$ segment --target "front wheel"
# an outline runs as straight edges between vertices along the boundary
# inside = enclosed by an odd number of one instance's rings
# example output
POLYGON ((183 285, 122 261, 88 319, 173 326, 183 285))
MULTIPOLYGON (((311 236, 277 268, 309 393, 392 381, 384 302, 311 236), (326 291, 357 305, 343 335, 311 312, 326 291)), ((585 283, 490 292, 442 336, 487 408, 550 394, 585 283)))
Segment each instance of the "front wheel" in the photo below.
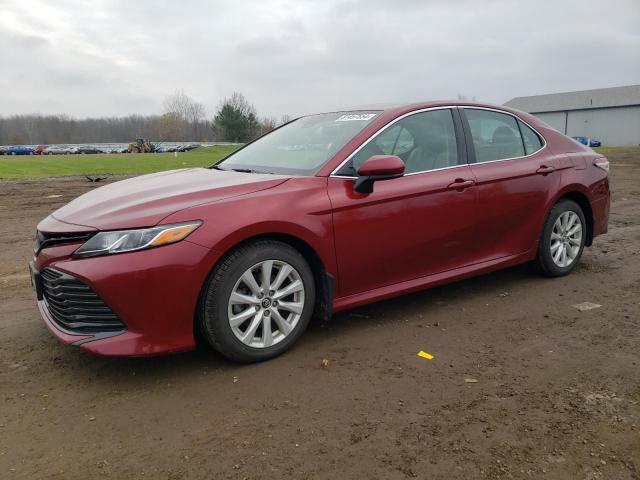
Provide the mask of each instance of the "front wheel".
POLYGON ((242 362, 255 362, 269 359, 286 351, 303 333, 310 321, 315 303, 315 287, 313 274, 307 262, 299 252, 287 244, 271 240, 262 240, 238 248, 229 253, 212 272, 204 288, 198 311, 198 322, 202 336, 218 352, 230 359, 242 362))
POLYGON ((539 244, 539 249, 536 264, 540 272, 547 276, 555 277, 566 275, 575 268, 583 252, 586 236, 586 223, 584 214, 581 207, 572 200, 565 199, 559 201, 551 210, 546 220, 539 244))

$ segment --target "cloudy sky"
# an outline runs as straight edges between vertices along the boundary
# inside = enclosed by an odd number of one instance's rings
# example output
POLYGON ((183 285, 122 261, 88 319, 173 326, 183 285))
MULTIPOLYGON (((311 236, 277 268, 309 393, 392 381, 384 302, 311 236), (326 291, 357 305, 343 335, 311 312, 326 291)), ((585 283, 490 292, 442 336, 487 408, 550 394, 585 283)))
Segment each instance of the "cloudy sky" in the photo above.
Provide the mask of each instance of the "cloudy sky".
POLYGON ((263 0, 255 1, 179 0, 0 0, 0 116, 16 113, 67 113, 79 117, 161 113, 163 99, 178 88, 205 105, 211 115, 222 98, 237 90, 245 94, 262 115, 300 114, 362 104, 452 98, 460 94, 500 104, 515 96, 633 84, 640 83, 640 0, 557 0, 553 1, 489 0, 263 0))

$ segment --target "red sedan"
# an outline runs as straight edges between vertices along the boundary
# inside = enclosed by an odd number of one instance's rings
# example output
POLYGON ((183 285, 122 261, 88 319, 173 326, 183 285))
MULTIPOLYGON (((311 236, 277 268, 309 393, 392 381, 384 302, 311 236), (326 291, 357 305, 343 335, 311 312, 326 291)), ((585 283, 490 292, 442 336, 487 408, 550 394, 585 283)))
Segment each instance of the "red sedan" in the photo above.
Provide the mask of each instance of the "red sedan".
POLYGON ((213 167, 162 172, 117 182, 87 193, 53 213, 39 224, 31 269, 40 311, 50 331, 64 342, 103 355, 149 355, 193 349, 198 338, 233 360, 249 362, 267 359, 286 351, 302 334, 313 316, 328 318, 333 312, 526 262, 533 262, 545 276, 558 276, 570 273, 595 237, 607 231, 610 198, 607 159, 554 130, 528 114, 502 107, 466 102, 430 102, 389 108, 326 113, 298 118, 237 151, 213 167))

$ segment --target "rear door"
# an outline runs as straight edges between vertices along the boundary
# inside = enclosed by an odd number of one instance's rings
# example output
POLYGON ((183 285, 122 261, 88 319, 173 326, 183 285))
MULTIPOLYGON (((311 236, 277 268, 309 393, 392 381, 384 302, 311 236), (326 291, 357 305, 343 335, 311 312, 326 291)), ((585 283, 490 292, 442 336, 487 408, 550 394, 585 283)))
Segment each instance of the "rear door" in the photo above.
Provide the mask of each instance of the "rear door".
POLYGON ((328 192, 333 208, 335 242, 338 263, 340 296, 347 296, 467 265, 473 260, 475 187, 471 170, 466 161, 461 122, 457 112, 450 109, 433 109, 406 116, 394 122, 361 147, 347 163, 328 179, 328 192), (354 191, 355 171, 369 157, 378 154, 396 154, 405 161, 406 168, 404 177, 375 182, 373 194, 364 194, 354 191))
POLYGON ((461 109, 470 155, 471 169, 475 178, 478 199, 475 249, 476 261, 481 262, 519 254, 535 248, 545 216, 549 197, 556 191, 560 180, 560 161, 545 147, 544 139, 529 126, 509 113, 496 110, 466 107, 461 109))

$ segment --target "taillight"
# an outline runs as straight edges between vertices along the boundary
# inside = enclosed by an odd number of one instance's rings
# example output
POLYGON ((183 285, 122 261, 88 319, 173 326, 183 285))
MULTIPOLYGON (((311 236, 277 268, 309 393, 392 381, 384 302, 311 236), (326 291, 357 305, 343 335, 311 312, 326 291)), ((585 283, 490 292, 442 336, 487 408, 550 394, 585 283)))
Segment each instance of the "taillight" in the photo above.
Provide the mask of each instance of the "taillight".
POLYGON ((601 158, 596 159, 593 165, 599 168, 608 173, 609 173, 610 168, 610 164, 607 158, 603 157, 599 157, 601 158))

